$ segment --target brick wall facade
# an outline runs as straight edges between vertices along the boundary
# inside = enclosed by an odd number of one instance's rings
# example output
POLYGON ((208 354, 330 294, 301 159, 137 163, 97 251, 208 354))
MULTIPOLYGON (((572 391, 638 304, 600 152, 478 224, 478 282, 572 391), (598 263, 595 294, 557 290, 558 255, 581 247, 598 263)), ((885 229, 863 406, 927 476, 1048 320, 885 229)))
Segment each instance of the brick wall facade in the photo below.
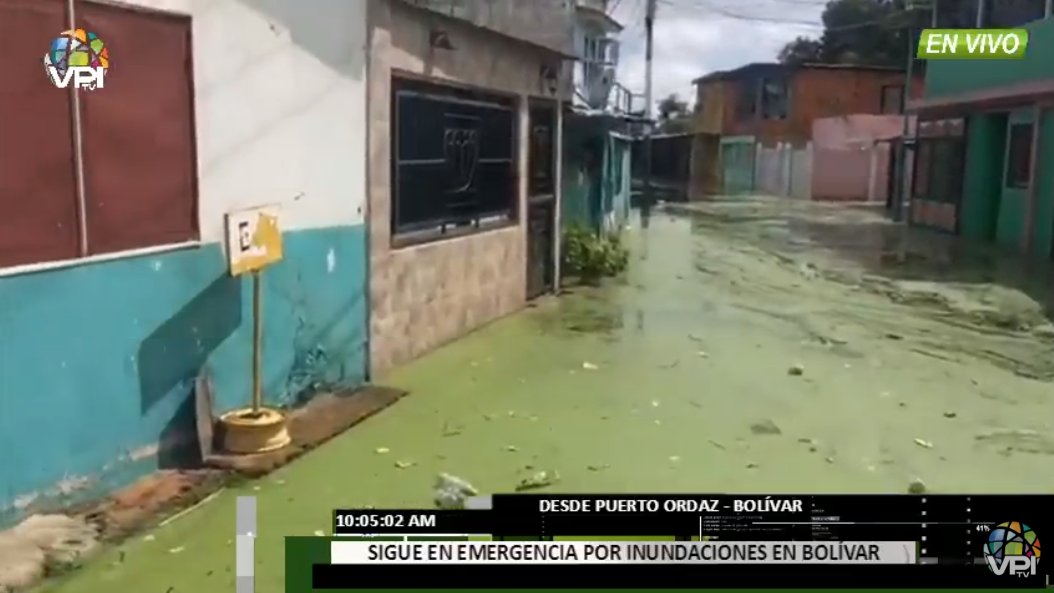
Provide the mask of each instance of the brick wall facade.
MULTIPOLYGON (((746 118, 736 107, 744 100, 744 89, 752 88, 739 79, 712 79, 697 84, 697 98, 702 106, 697 119, 697 131, 732 136, 755 136, 768 147, 784 141, 800 146, 811 138, 812 124, 816 119, 854 114, 882 114, 882 88, 888 85, 903 85, 905 76, 902 72, 865 69, 819 67, 798 69, 791 74, 788 117, 784 119, 746 118)), ((922 97, 924 80, 920 74, 913 83, 912 97, 922 97)))

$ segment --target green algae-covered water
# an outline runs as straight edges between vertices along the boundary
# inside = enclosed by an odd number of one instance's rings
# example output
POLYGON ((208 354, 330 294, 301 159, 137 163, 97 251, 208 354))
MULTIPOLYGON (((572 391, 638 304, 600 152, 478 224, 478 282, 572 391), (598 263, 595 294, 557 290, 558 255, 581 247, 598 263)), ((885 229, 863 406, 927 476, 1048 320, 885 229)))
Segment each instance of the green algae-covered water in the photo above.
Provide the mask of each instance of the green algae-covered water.
POLYGON ((635 253, 626 279, 545 300, 379 379, 410 390, 411 396, 273 475, 228 491, 168 526, 136 537, 44 590, 55 592, 143 591, 209 593, 234 590, 234 504, 236 495, 258 496, 257 592, 283 591, 283 537, 327 531, 336 507, 428 507, 435 475, 443 470, 467 479, 483 492, 509 492, 523 478, 539 471, 557 472, 561 479, 549 489, 566 492, 903 492, 918 478, 935 492, 1052 492, 1054 388, 1045 378, 1054 355, 1038 295, 1016 285, 959 280, 919 270, 909 281, 872 264, 888 249, 888 230, 858 211, 795 205, 792 217, 783 205, 761 202, 751 205, 711 205, 686 214, 656 214, 647 230, 631 229, 626 240, 635 253), (992 324, 975 310, 1004 310, 991 299, 994 287, 1012 296, 1015 324, 992 324))

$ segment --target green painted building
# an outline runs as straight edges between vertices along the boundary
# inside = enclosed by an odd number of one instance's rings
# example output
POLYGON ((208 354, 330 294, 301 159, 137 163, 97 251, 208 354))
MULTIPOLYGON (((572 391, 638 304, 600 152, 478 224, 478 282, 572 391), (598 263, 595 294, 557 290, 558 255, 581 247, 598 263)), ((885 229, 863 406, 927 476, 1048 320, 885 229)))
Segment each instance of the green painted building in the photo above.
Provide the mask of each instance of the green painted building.
POLYGON ((572 112, 565 115, 563 130, 563 175, 561 205, 561 225, 564 229, 577 225, 599 232, 617 232, 625 226, 630 212, 632 138, 621 133, 626 124, 625 118, 608 114, 585 114, 572 112))
POLYGON ((1030 37, 1026 56, 1020 60, 936 60, 928 63, 924 98, 912 105, 920 120, 913 179, 912 222, 945 228, 970 238, 984 240, 1042 257, 1051 257, 1054 252, 1054 18, 1026 24, 1030 37))

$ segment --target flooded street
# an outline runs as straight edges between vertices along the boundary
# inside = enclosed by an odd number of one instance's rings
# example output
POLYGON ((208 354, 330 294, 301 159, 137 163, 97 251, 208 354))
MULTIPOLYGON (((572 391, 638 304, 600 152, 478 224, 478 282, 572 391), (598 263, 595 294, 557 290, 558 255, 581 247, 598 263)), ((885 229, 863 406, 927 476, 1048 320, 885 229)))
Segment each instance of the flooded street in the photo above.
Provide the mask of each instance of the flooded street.
POLYGON ((790 202, 781 200, 680 206, 656 212, 645 229, 636 220, 626 239, 634 254, 627 277, 602 287, 572 289, 453 343, 378 381, 412 391, 403 401, 267 478, 230 489, 208 505, 148 535, 135 538, 49 590, 71 593, 110 590, 227 591, 232 584, 234 500, 240 493, 258 496, 257 591, 277 593, 283 586, 282 537, 328 530, 334 507, 431 507, 433 481, 440 470, 460 476, 484 492, 507 492, 541 470, 556 477, 550 489, 565 492, 905 492, 919 480, 929 492, 1037 493, 1054 491, 1054 336, 1047 313, 1048 271, 967 249, 928 233, 912 233, 902 258, 898 245, 902 230, 869 209, 790 202))

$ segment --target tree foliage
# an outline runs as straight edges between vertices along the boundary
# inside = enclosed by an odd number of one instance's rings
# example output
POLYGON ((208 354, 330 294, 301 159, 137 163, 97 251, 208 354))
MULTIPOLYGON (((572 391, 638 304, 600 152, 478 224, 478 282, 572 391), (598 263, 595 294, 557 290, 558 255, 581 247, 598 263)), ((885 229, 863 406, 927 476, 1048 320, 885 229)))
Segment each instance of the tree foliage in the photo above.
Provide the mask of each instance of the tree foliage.
POLYGON ((908 55, 906 32, 909 24, 919 23, 919 12, 913 13, 905 9, 905 0, 831 0, 825 7, 821 17, 825 29, 819 38, 799 37, 785 46, 779 54, 780 61, 786 63, 813 62, 859 64, 903 67, 908 55))
POLYGON ((687 102, 680 99, 679 95, 673 93, 661 100, 657 107, 657 111, 658 127, 661 132, 668 133, 676 133, 690 130, 692 113, 687 102))
MULTIPOLYGON (((933 1, 937 4, 937 28, 973 28, 976 22, 977 0, 829 0, 822 14, 824 30, 819 38, 799 37, 785 46, 777 57, 784 63, 820 62, 877 65, 901 67, 905 65, 909 52, 907 34, 909 27, 920 28, 931 24, 933 1)), ((984 13, 984 25, 990 27, 1015 27, 1043 17, 1046 0, 988 0, 984 13)))

